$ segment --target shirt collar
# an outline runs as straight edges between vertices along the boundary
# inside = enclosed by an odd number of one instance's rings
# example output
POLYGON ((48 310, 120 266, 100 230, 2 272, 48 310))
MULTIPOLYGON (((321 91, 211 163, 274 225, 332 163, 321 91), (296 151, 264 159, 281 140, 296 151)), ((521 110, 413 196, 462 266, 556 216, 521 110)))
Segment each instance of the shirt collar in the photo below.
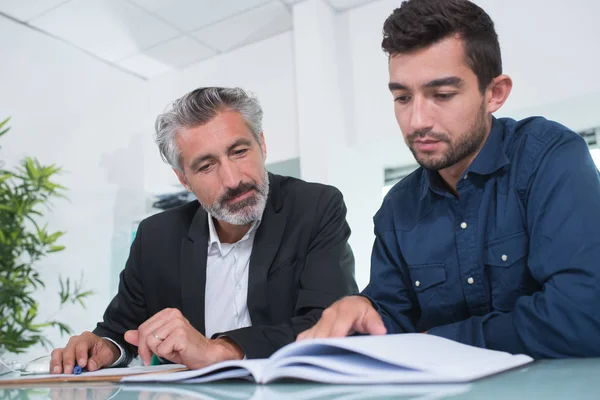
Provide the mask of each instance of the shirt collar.
MULTIPOLYGON (((503 142, 504 136, 504 129, 503 124, 494 117, 492 117, 492 127, 487 139, 482 148, 463 175, 471 172, 481 175, 489 175, 510 163, 510 161, 504 150, 503 142)), ((430 189, 437 193, 445 193, 447 191, 437 171, 428 170, 424 169, 421 185, 421 200, 426 196, 430 189)))
POLYGON ((504 134, 504 125, 494 117, 492 117, 492 128, 484 145, 476 157, 467 169, 466 173, 471 172, 482 175, 489 175, 510 163, 510 161, 505 153, 503 144, 504 134))
MULTIPOLYGON (((210 250, 212 246, 216 245, 218 248, 220 253, 223 253, 221 243, 216 230, 213 218, 209 213, 208 215, 208 220, 209 234, 208 247, 210 250)), ((257 220, 252 223, 250 228, 246 234, 238 242, 238 243, 246 240, 250 238, 258 228, 260 224, 261 220, 257 220)))

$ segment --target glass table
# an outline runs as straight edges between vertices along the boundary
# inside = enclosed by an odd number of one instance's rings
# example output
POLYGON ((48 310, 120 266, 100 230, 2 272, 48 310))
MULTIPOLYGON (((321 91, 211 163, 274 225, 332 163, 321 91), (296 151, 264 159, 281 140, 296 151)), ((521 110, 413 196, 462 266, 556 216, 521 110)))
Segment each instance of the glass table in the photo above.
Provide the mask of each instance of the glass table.
POLYGON ((77 384, 63 384, 22 387, 4 387, 0 378, 0 399, 23 400, 35 399, 74 400, 92 399, 97 400, 127 399, 146 400, 174 400, 193 399, 216 400, 226 399, 255 400, 288 399, 292 400, 311 399, 342 399, 346 400, 369 399, 594 399, 600 398, 600 358, 588 359, 542 360, 525 367, 506 372, 468 384, 450 385, 441 384, 431 385, 376 385, 368 386, 328 385, 308 383, 278 383, 267 385, 257 385, 241 382, 230 382, 196 385, 187 384, 169 385, 160 384, 128 385, 95 383, 77 384))

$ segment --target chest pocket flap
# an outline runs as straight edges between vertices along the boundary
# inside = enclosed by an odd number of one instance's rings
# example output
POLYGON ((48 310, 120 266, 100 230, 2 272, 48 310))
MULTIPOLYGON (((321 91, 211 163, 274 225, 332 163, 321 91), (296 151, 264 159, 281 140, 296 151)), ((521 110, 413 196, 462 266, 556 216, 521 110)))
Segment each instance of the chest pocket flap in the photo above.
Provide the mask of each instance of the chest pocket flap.
POLYGON ((412 286, 417 293, 444 282, 446 279, 446 275, 445 264, 428 264, 426 265, 419 265, 409 266, 410 275, 412 280, 412 286))
POLYGON ((485 264, 500 267, 508 267, 527 256, 528 250, 528 239, 525 232, 519 232, 521 233, 514 234, 490 241, 485 247, 484 260, 485 264))

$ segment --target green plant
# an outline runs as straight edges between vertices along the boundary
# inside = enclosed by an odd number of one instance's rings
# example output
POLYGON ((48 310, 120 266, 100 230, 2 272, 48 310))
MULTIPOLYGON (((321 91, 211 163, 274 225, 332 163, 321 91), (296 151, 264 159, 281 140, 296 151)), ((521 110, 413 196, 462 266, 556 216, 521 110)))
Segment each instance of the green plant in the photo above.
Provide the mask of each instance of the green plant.
MULTIPOLYGON (((14 353, 22 353, 30 346, 40 343, 46 346, 52 345, 43 334, 43 330, 50 327, 58 328, 61 334, 72 332, 70 327, 64 323, 52 319, 42 322, 37 321, 38 304, 32 296, 35 290, 45 286, 38 270, 38 261, 50 253, 62 251, 65 247, 56 243, 65 232, 50 232, 46 225, 40 226, 40 220, 44 218, 43 210, 49 208, 51 198, 64 198, 65 188, 53 181, 54 176, 60 172, 60 168, 54 165, 43 166, 34 158, 26 156, 14 170, 5 169, 0 163, 0 349, 14 353)), ((64 280, 59 276, 60 288, 60 309, 67 303, 78 303, 85 308, 83 299, 94 293, 82 289, 82 276, 79 281, 64 280)), ((9 131, 7 119, 0 123, 0 138, 9 131)))

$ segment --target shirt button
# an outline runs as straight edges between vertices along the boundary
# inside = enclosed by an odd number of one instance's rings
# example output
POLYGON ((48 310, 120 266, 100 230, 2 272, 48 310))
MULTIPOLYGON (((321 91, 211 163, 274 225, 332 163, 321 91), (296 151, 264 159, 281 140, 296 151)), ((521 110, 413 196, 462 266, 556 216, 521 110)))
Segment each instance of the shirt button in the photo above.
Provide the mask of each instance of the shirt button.
POLYGON ((419 282, 421 281, 416 280, 418 281, 414 281, 416 282, 414 283, 416 287, 419 287, 421 283, 419 282))
POLYGON ((507 255, 502 255, 501 257, 502 261, 506 262, 508 258, 507 255))
POLYGON ((241 286, 239 285, 237 285, 236 288, 237 290, 241 290, 241 286))
POLYGON ((471 285, 474 283, 474 279, 471 277, 470 276, 467 280, 468 284, 471 285))
POLYGON ((462 222, 460 225, 460 226, 462 229, 466 229, 468 225, 467 224, 466 222, 462 222))
POLYGON ((467 173, 463 176, 463 180, 464 180, 468 179, 468 173, 467 173))

